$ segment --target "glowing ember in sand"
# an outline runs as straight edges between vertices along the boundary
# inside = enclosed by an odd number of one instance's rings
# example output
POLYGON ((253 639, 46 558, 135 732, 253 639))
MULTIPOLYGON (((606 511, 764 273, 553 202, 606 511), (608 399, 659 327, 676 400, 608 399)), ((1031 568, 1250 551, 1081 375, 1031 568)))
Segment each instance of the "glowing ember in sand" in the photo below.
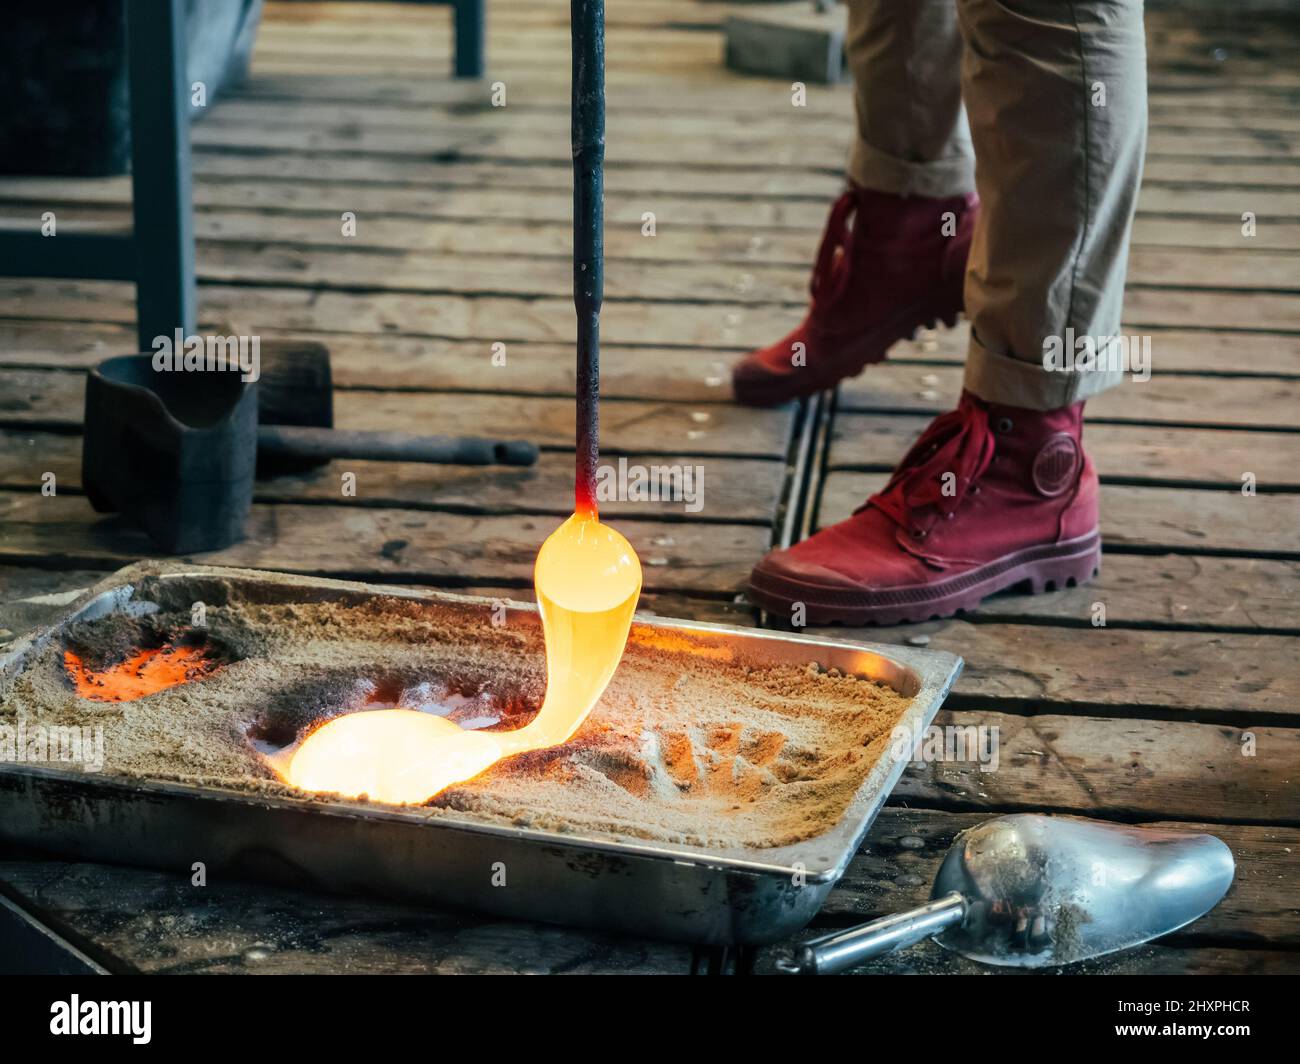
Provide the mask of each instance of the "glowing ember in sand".
POLYGON ((169 643, 161 647, 140 650, 123 661, 102 669, 92 669, 72 649, 64 652, 64 666, 80 698, 103 702, 117 702, 132 701, 202 677, 218 668, 220 663, 211 659, 202 647, 186 645, 177 646, 169 643))
POLYGON ((543 543, 535 565, 535 587, 545 635, 548 685, 542 708, 528 726, 509 732, 465 731, 447 718, 401 708, 358 712, 336 718, 312 733, 294 754, 285 773, 287 781, 305 790, 329 792, 393 803, 422 803, 448 786, 471 779, 503 757, 564 743, 576 732, 602 694, 620 661, 641 587, 641 568, 633 548, 621 534, 591 514, 575 513, 543 543))

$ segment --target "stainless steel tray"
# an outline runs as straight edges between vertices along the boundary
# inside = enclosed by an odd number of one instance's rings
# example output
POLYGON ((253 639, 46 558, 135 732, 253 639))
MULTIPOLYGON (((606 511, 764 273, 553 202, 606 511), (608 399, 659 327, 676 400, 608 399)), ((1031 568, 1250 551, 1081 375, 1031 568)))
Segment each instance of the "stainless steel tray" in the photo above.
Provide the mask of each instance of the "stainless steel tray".
MULTIPOLYGON (((238 791, 138 780, 30 764, 0 763, 0 839, 89 860, 148 865, 190 874, 193 862, 204 861, 209 874, 240 875, 303 887, 486 910, 498 914, 709 944, 772 942, 789 935, 811 919, 847 866, 907 764, 890 743, 835 827, 820 836, 790 846, 725 851, 486 824, 443 812, 434 818, 415 810, 257 796, 238 791), (498 861, 507 869, 506 886, 492 885, 498 861)), ((485 598, 255 571, 144 563, 121 570, 84 594, 55 622, 17 640, 0 659, 0 693, 65 625, 158 601, 194 602, 218 579, 229 582, 243 596, 262 602, 361 601, 376 597, 422 600, 478 612, 493 605, 485 598)), ((749 663, 810 663, 878 680, 914 698, 900 723, 918 734, 930 723, 961 669, 961 659, 948 653, 885 645, 862 644, 730 626, 637 615, 630 640, 651 639, 659 631, 715 657, 719 647, 749 663)), ((510 602, 511 623, 539 623, 534 605, 510 602)))

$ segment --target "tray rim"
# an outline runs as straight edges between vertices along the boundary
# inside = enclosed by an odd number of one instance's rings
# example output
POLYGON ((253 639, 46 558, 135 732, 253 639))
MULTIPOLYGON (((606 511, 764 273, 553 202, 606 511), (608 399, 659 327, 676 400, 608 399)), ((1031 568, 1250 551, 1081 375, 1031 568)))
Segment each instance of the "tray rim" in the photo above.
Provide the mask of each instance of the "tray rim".
MULTIPOLYGON (((838 819, 826 832, 799 842, 771 848, 741 847, 726 851, 675 843, 528 828, 467 818, 452 811, 420 812, 421 807, 392 807, 337 799, 280 797, 229 788, 0 761, 0 774, 82 786, 92 790, 158 797, 226 802, 351 819, 382 820, 429 828, 445 828, 548 846, 582 847, 612 854, 761 875, 800 876, 808 883, 833 883, 843 875, 911 759, 894 757, 888 744, 838 819), (812 846, 831 844, 838 856, 832 862, 807 854, 812 846)), ((537 614, 536 604, 507 598, 460 594, 442 589, 379 584, 275 571, 163 561, 141 561, 121 568, 85 590, 49 621, 15 639, 0 656, 0 680, 16 678, 25 666, 64 626, 76 620, 107 615, 131 601, 138 584, 145 579, 168 581, 199 577, 366 594, 491 608, 502 602, 510 609, 537 614)), ((736 636, 750 640, 873 654, 907 668, 917 675, 922 685, 896 726, 906 724, 918 737, 929 726, 962 670, 964 659, 950 652, 662 616, 637 611, 632 622, 652 628, 736 636)))

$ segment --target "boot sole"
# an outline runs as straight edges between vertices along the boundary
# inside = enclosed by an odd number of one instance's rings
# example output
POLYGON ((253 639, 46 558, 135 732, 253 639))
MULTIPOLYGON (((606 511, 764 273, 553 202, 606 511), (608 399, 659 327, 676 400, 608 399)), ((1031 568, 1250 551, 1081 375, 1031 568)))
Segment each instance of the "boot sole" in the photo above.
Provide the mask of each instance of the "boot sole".
POLYGON ((962 289, 959 284, 954 295, 951 290, 938 297, 928 299, 902 309, 884 325, 871 333, 851 341, 842 349, 846 354, 843 372, 801 387, 790 386, 801 377, 764 379, 758 382, 742 383, 733 379, 733 392, 736 400, 745 405, 757 407, 772 407, 791 400, 816 394, 843 380, 859 376, 867 366, 883 361, 892 345, 904 339, 913 339, 921 328, 935 328, 939 322, 950 328, 954 328, 963 305, 962 289))
POLYGON ((975 608, 989 595, 1023 585, 1033 594, 1088 583, 1100 570, 1101 545, 1098 531, 1077 539, 1017 551, 946 581, 877 591, 834 589, 762 572, 757 566, 750 579, 750 599, 762 608, 789 619, 797 603, 804 603, 806 624, 890 625, 940 619, 975 608))

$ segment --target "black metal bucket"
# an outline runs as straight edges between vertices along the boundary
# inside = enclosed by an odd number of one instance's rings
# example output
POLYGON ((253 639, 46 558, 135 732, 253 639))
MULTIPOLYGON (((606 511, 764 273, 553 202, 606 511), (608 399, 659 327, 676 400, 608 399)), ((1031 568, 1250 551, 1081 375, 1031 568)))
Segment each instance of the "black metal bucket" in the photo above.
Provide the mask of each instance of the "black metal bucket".
POLYGON ((257 451, 257 383, 243 380, 238 371, 226 369, 156 370, 148 353, 110 358, 88 372, 82 470, 83 487, 98 512, 119 512, 144 530, 159 549, 175 554, 220 549, 239 539, 251 506, 257 451))

